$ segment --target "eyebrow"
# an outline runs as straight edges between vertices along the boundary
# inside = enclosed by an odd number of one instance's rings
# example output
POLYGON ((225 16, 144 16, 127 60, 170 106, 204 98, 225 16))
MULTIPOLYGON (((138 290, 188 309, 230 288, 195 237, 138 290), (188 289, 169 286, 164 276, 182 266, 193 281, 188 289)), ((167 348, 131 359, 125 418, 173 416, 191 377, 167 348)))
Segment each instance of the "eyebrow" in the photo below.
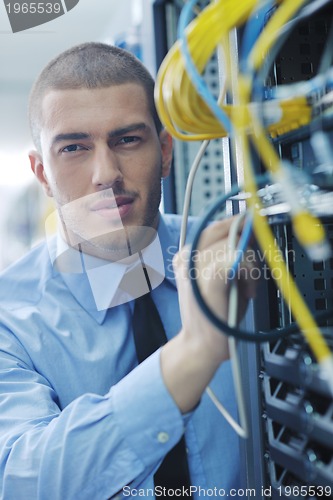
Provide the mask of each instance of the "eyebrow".
POLYGON ((87 139, 91 138, 91 135, 86 133, 64 133, 62 134, 58 134, 53 138, 52 142, 52 146, 53 146, 58 143, 64 141, 73 141, 87 139))
MULTIPOLYGON (((80 132, 75 133, 64 133, 58 134, 54 137, 52 142, 52 146, 60 142, 67 141, 74 141, 88 139, 92 138, 91 134, 80 132)), ((121 135, 138 130, 144 130, 148 128, 145 123, 137 123, 124 127, 118 128, 108 133, 108 137, 109 139, 121 136, 121 135)))
POLYGON ((128 126, 119 128, 114 130, 114 131, 109 132, 108 136, 110 139, 113 138, 118 137, 127 133, 139 130, 143 130, 148 129, 148 126, 144 123, 137 123, 128 126))

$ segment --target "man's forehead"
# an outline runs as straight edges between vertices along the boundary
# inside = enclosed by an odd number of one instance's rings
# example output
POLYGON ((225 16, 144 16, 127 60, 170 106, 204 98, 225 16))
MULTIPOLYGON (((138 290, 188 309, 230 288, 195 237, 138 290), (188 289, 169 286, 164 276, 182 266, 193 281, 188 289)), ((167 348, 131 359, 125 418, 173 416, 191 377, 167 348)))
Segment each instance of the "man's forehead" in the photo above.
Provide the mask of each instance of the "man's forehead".
POLYGON ((50 88, 45 91, 42 100, 42 104, 49 101, 65 99, 69 98, 75 100, 79 100, 85 97, 93 99, 97 96, 101 98, 105 97, 106 98, 113 94, 118 96, 120 92, 121 94, 133 93, 147 97, 144 87, 141 84, 133 82, 125 82, 125 83, 103 87, 99 87, 89 88, 84 86, 75 88, 50 88))
POLYGON ((121 85, 92 89, 85 88, 71 89, 51 89, 45 93, 42 104, 41 136, 48 137, 48 141, 57 134, 62 134, 66 132, 83 132, 94 135, 98 130, 106 132, 105 125, 107 123, 108 132, 126 127, 134 123, 145 124, 145 128, 150 128, 152 119, 144 89, 141 85, 130 83, 121 85))
POLYGON ((43 122, 47 121, 50 114, 63 112, 68 114, 73 109, 83 109, 91 106, 114 107, 114 108, 128 106, 136 107, 144 105, 144 108, 148 107, 148 100, 144 89, 141 85, 134 83, 125 83, 120 85, 114 85, 107 87, 89 88, 83 87, 72 89, 49 89, 43 96, 41 105, 42 117, 43 122))

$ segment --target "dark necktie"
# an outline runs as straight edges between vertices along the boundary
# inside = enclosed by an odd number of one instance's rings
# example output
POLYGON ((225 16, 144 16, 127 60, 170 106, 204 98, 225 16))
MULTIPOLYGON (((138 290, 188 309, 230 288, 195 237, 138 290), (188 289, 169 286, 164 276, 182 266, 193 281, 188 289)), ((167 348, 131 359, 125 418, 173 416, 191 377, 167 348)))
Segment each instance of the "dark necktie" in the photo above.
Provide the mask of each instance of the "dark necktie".
MULTIPOLYGON (((161 346, 167 342, 166 336, 162 322, 156 307, 151 297, 150 293, 136 299, 133 316, 133 331, 137 357, 140 363, 149 356, 161 346)), ((154 476, 154 482, 155 486, 161 486, 167 489, 186 488, 190 488, 190 481, 186 453, 185 439, 182 437, 175 447, 167 454, 154 476)))

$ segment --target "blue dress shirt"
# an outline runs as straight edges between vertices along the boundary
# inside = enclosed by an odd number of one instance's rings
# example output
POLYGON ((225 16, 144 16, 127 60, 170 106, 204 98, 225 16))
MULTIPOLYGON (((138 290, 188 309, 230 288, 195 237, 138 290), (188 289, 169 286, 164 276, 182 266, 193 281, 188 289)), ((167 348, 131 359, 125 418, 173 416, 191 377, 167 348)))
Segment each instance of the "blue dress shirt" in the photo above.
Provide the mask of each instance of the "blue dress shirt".
MULTIPOLYGON (((194 499, 205 496, 244 498, 243 492, 238 496, 237 489, 242 487, 239 471, 239 445, 237 436, 223 419, 206 394, 192 414, 182 416, 166 388, 161 375, 158 351, 138 366, 131 327, 131 302, 98 311, 87 272, 60 272, 52 264, 46 243, 36 248, 1 275, 0 301, 0 498, 6 500, 105 500, 110 498, 159 497, 161 492, 153 490, 153 474, 165 454, 180 438, 185 429, 194 499)), ((172 258, 178 247, 180 221, 178 216, 161 216, 158 232, 163 251, 166 278, 152 293, 169 339, 175 336, 181 328, 176 286, 172 270, 172 258)), ((230 365, 228 361, 222 365, 210 385, 234 417, 236 412, 230 365)), ((112 285, 112 274, 104 273, 105 289, 112 285)))

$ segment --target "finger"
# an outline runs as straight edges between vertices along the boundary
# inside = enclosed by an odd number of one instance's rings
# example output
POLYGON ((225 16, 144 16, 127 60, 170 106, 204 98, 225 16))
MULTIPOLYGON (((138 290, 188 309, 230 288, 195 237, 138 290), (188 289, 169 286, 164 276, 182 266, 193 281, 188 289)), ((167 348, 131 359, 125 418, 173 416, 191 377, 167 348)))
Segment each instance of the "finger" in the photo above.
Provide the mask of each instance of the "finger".
POLYGON ((190 247, 189 245, 185 245, 184 247, 175 254, 172 261, 174 269, 176 270, 186 265, 187 266, 189 261, 190 253, 190 247))
MULTIPOLYGON (((198 250, 201 250, 213 245, 219 241, 228 237, 230 228, 234 221, 237 216, 233 216, 225 219, 213 222, 210 226, 205 229, 200 236, 199 244, 198 246, 198 250)), ((243 227, 243 222, 240 225, 240 232, 243 227)))

